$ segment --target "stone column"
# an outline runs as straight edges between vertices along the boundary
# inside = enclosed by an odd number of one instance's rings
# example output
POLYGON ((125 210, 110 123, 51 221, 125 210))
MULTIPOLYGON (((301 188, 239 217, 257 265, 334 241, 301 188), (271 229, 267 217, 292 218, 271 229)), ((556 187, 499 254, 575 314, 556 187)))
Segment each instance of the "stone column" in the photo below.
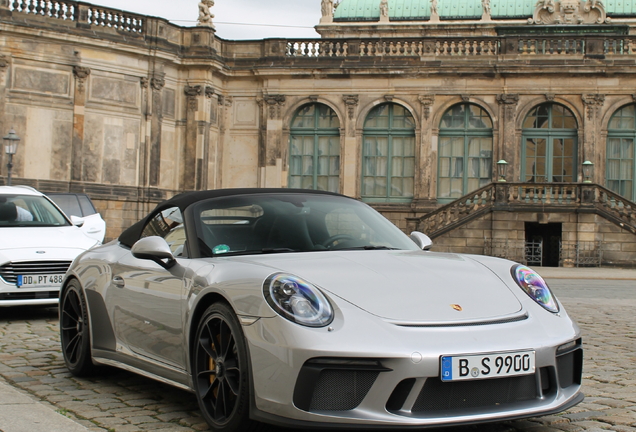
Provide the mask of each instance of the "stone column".
POLYGON ((162 92, 165 82, 165 73, 155 73, 150 81, 152 104, 151 102, 152 112, 150 123, 149 162, 148 171, 149 186, 154 187, 160 187, 161 154, 162 132, 163 111, 162 92))
POLYGON ((84 138, 85 115, 86 93, 86 82, 91 72, 91 68, 76 66, 72 69, 75 77, 74 106, 73 110, 74 114, 71 160, 71 181, 80 181, 84 180, 83 166, 84 138))
POLYGON ((341 163, 342 173, 341 177, 342 181, 341 189, 344 195, 354 197, 359 197, 359 191, 357 187, 359 177, 357 168, 361 162, 359 157, 358 144, 356 133, 356 118, 357 108, 359 104, 359 95, 343 95, 343 100, 347 109, 347 115, 345 119, 344 132, 344 138, 341 142, 341 163))
POLYGON ((196 190, 200 190, 207 189, 209 172, 210 144, 210 128, 212 120, 213 97, 215 96, 215 92, 214 88, 210 86, 206 86, 204 90, 205 100, 205 104, 203 112, 204 116, 198 121, 197 152, 197 159, 196 164, 197 168, 196 179, 196 190))
MULTIPOLYGON (((581 163, 587 160, 593 162, 596 167, 603 167, 605 164, 603 156, 606 150, 596 146, 601 142, 601 136, 600 113, 605 103, 605 95, 599 94, 584 94, 582 97, 586 112, 583 131, 583 143, 579 148, 581 149, 579 159, 577 163, 576 171, 579 175, 579 181, 583 181, 581 163)), ((602 171, 595 168, 594 173, 595 178, 591 181, 595 183, 603 183, 599 181, 599 175, 602 171)))
POLYGON ((263 100, 264 118, 266 118, 266 126, 262 144, 260 150, 259 160, 261 163, 261 169, 259 183, 259 187, 281 187, 282 179, 282 161, 281 156, 283 131, 282 110, 286 103, 286 95, 264 95, 263 100))
POLYGON ((186 129, 181 166, 181 173, 180 190, 195 190, 197 183, 196 177, 197 167, 197 143, 198 129, 197 114, 199 110, 200 100, 204 93, 204 88, 200 85, 191 86, 186 84, 184 91, 187 98, 186 129))
MULTIPOLYGON (((149 90, 149 79, 146 77, 141 77, 140 79, 142 111, 143 120, 141 124, 140 136, 139 163, 138 184, 140 188, 148 187, 148 160, 150 136, 152 109, 149 90)), ((140 192, 140 197, 143 196, 140 192)))
MULTIPOLYGON (((0 112, 2 116, 0 118, 0 132, 5 136, 12 126, 8 124, 6 117, 6 79, 7 73, 10 63, 8 58, 4 55, 0 55, 0 112)), ((5 156, 4 145, 0 149, 0 173, 4 173, 5 162, 4 161, 5 156)))
POLYGON ((437 128, 431 123, 431 109, 435 102, 435 95, 419 95, 419 100, 422 108, 420 120, 421 124, 421 137, 419 165, 416 172, 416 206, 421 207, 429 207, 436 204, 437 163, 438 141, 438 137, 433 135, 433 130, 437 128), (437 141, 433 142, 434 138, 437 141))
MULTIPOLYGON (((507 176, 509 181, 519 181, 520 177, 520 144, 517 139, 516 128, 516 111, 519 100, 519 94, 498 94, 497 101, 500 105, 500 137, 499 150, 493 154, 493 169, 496 170, 496 162, 501 159, 507 160, 509 166, 507 176)), ((496 171, 492 174, 496 176, 496 171)))

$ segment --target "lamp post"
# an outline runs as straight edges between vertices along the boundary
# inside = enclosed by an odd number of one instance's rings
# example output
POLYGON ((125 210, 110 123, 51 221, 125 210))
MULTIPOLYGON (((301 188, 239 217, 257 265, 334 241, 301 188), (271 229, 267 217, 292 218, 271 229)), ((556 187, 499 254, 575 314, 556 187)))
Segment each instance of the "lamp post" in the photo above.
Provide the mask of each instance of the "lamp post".
POLYGON ((5 152, 8 156, 8 161, 7 166, 8 170, 7 183, 8 186, 11 186, 12 181, 13 155, 15 155, 17 151, 17 146, 20 139, 13 128, 9 132, 7 136, 3 137, 5 145, 5 152))
POLYGON ((498 180, 500 182, 506 182, 506 175, 508 163, 504 160, 503 159, 497 162, 498 180))
POLYGON ((583 162, 582 166, 583 170, 584 179, 583 183, 592 183, 592 181, 594 165, 590 160, 583 162))

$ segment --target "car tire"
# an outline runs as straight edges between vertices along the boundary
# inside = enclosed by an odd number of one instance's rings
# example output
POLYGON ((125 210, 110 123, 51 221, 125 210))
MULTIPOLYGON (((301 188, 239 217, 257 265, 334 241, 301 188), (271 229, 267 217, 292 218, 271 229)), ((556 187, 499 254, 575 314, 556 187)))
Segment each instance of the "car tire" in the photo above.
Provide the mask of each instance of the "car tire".
POLYGON ((73 279, 65 286, 60 299, 59 313, 60 317, 60 332, 63 357, 67 367, 72 374, 76 376, 87 376, 91 375, 95 372, 96 368, 92 361, 90 342, 90 330, 86 302, 82 288, 77 280, 73 279))
POLYGON ((216 303, 207 309, 200 320, 193 349, 193 378, 195 393, 204 417, 214 432, 255 432, 264 425, 249 419, 250 391, 251 384, 245 338, 241 326, 232 309, 224 303, 216 303))

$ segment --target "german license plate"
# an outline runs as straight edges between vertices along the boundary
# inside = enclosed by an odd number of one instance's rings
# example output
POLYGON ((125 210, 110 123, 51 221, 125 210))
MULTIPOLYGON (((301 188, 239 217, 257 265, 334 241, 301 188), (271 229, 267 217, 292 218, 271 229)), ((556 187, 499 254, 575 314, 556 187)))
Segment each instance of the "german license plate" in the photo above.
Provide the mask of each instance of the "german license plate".
POLYGON ((64 275, 56 274, 51 275, 17 275, 17 286, 22 288, 37 287, 60 287, 63 281, 64 275))
POLYGON ((485 379, 533 374, 535 371, 535 351, 521 351, 519 352, 499 353, 479 355, 451 356, 445 356, 441 357, 441 377, 442 381, 452 381, 485 379))

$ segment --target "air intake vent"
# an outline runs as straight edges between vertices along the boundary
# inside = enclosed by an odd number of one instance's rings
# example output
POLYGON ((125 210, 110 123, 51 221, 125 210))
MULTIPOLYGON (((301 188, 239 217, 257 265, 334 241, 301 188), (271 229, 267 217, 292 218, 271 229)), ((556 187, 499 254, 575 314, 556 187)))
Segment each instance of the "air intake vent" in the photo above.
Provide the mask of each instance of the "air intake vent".
POLYGON ((324 370, 321 373, 315 387, 309 408, 309 411, 345 411, 355 409, 362 401, 379 375, 379 372, 369 371, 324 370))
POLYGON ((65 274, 71 264, 71 261, 33 261, 31 262, 16 262, 0 266, 0 277, 10 284, 17 284, 17 275, 40 275, 65 274))
POLYGON ((537 391, 536 374, 526 376, 472 381, 443 382, 438 378, 428 378, 413 407, 413 413, 443 413, 474 408, 500 407, 504 405, 532 400, 538 398, 537 391))

